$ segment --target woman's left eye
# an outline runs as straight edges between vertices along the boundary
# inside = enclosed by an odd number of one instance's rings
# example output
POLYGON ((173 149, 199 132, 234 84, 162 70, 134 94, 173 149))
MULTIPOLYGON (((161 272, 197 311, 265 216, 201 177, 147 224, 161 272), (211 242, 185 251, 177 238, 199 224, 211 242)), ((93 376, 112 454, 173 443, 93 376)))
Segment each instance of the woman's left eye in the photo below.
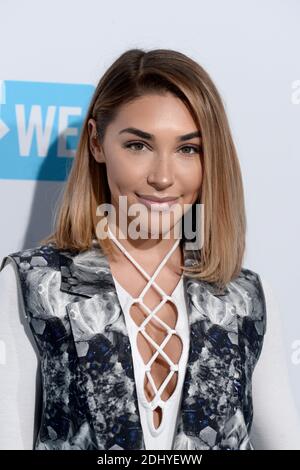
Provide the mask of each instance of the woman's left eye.
MULTIPOLYGON (((199 147, 191 146, 184 146, 186 147, 182 147, 181 150, 185 148, 187 149, 191 149, 195 151, 195 153, 199 153, 200 152, 200 148, 199 147)), ((194 154, 189 152, 184 152, 182 153, 192 154, 194 154)))

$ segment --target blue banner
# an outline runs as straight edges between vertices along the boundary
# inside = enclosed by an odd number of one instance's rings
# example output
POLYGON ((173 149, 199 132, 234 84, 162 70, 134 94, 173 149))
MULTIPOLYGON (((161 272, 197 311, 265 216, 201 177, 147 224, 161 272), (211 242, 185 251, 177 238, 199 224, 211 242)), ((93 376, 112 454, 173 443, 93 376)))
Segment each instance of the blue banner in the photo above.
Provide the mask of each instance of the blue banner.
POLYGON ((83 121, 94 89, 93 85, 21 81, 4 81, 0 82, 0 179, 7 179, 62 181, 66 179, 73 160, 78 142, 83 121))

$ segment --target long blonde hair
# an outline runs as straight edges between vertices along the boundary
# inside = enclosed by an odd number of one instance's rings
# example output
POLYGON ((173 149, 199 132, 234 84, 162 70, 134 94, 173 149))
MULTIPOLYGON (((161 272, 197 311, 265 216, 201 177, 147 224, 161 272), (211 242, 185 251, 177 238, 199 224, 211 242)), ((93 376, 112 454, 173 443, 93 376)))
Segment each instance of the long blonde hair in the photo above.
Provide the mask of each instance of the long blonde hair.
MULTIPOLYGON (((245 247, 246 220, 242 179, 240 167, 224 106, 218 91, 207 72, 195 61, 180 52, 167 49, 159 49, 147 51, 140 49, 132 49, 125 52, 112 64, 101 78, 93 94, 81 131, 78 147, 56 216, 54 232, 42 240, 42 244, 54 243, 58 248, 83 251, 92 247, 92 241, 96 238, 96 228, 98 221, 96 215, 97 206, 104 203, 110 203, 110 191, 107 179, 105 164, 97 162, 91 153, 89 145, 88 119, 95 119, 99 140, 103 140, 107 126, 113 121, 121 106, 145 94, 171 92, 185 103, 201 133, 202 143, 203 179, 200 193, 197 202, 204 204, 204 243, 198 254, 199 263, 195 266, 187 267, 181 266, 184 274, 224 286, 240 273, 245 247)), ((100 247, 107 253, 113 250, 108 236, 106 239, 98 239, 100 247)))

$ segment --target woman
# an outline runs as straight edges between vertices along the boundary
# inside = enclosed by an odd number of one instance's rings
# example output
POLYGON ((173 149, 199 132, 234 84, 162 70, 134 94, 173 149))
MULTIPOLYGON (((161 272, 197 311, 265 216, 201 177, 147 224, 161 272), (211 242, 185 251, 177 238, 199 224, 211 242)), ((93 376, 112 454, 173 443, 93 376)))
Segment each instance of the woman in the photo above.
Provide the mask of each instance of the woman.
MULTIPOLYGON (((1 413, 7 415, 1 438, 4 447, 54 449, 253 449, 252 437, 263 448, 300 447, 300 430, 288 385, 283 346, 274 348, 272 341, 282 341, 275 307, 269 312, 271 296, 258 274, 242 266, 245 244, 246 220, 241 172, 222 101, 211 79, 201 66, 183 54, 172 50, 145 51, 134 49, 123 53, 101 78, 90 104, 83 127, 77 153, 65 190, 54 232, 37 247, 13 253, 3 259, 1 269, 10 261, 2 274, 2 312, 9 312, 8 298, 15 309, 2 318, 5 345, 15 345, 16 362, 3 370, 1 413), (21 354, 28 356, 20 375, 27 388, 16 398, 16 374, 21 354), (182 227, 194 228, 198 245, 191 243, 182 227), (271 397, 284 399, 285 428, 282 413, 271 397), (36 369, 43 385, 34 389, 36 369), (205 208, 199 229, 199 203, 205 208), (25 334, 15 310, 19 304, 25 334), (137 224, 134 217, 136 206, 141 210, 137 224), (278 371, 274 366, 274 354, 278 355, 278 371), (17 305, 16 286, 22 301, 17 305), (14 415, 16 400, 20 411, 14 415), (23 424, 18 424, 20 412, 23 424), (34 392, 37 404, 34 411, 34 392)), ((11 350, 7 355, 9 361, 13 354, 11 350)))

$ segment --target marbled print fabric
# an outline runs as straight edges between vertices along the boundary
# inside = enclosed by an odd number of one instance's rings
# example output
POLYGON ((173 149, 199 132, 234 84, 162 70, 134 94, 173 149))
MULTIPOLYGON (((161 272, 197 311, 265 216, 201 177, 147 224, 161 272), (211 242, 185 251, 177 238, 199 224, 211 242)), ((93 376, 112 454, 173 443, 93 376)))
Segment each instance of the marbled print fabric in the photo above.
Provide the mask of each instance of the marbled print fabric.
MULTIPOLYGON (((125 321, 107 258, 94 240, 92 248, 81 253, 68 250, 60 251, 52 243, 9 254, 3 258, 0 271, 8 260, 13 261, 23 296, 25 312, 39 352, 43 387, 43 402, 39 430, 34 449, 40 450, 69 449, 145 449, 135 386, 131 348, 125 321)), ((258 274, 243 267, 238 277, 230 282, 222 293, 218 292, 213 284, 184 276, 184 289, 189 317, 190 333, 190 347, 181 403, 172 449, 252 450, 250 435, 253 413, 253 406, 251 394, 251 379, 255 365, 259 358, 266 329, 266 306, 261 282, 258 274)), ((194 253, 187 250, 183 243, 185 265, 190 266, 195 260, 194 253)))

